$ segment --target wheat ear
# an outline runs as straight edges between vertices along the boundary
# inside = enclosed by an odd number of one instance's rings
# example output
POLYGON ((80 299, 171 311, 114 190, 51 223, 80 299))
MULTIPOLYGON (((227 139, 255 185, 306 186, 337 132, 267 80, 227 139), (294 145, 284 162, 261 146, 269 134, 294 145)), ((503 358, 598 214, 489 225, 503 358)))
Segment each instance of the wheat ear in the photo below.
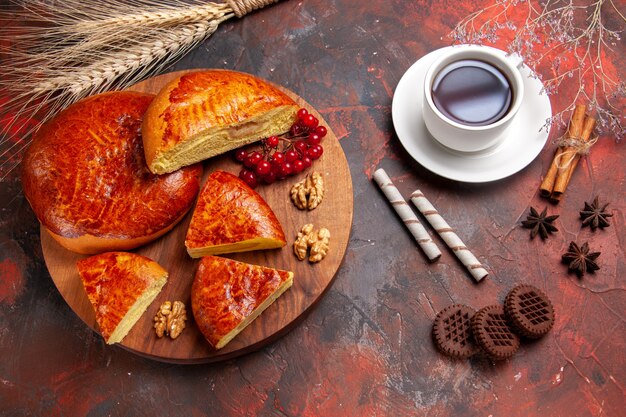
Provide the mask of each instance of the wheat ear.
POLYGON ((32 0, 23 4, 11 0, 11 8, 0 8, 0 23, 9 22, 0 26, 0 76, 3 81, 0 87, 0 180, 4 179, 19 163, 23 151, 29 144, 31 135, 47 120, 69 105, 87 96, 115 88, 125 88, 160 71, 178 60, 194 47, 216 31, 220 23, 234 16, 241 17, 251 11, 272 3, 277 0, 226 0, 226 4, 191 0, 186 1, 138 0, 100 2, 99 0, 65 0, 62 7, 55 8, 47 0, 32 0), (10 23, 29 21, 29 25, 19 26, 10 23))

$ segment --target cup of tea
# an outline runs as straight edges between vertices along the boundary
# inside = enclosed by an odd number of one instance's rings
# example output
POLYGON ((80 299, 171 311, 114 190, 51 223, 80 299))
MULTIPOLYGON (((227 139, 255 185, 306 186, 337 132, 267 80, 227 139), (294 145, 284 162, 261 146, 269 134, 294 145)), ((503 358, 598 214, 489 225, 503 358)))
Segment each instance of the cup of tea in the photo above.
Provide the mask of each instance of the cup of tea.
POLYGON ((457 151, 466 152, 482 151, 498 144, 504 139, 522 103, 524 92, 524 84, 520 69, 523 64, 521 59, 516 59, 495 48, 477 45, 459 45, 444 50, 440 56, 436 58, 427 71, 423 87, 423 116, 426 127, 433 137, 444 146, 457 151))

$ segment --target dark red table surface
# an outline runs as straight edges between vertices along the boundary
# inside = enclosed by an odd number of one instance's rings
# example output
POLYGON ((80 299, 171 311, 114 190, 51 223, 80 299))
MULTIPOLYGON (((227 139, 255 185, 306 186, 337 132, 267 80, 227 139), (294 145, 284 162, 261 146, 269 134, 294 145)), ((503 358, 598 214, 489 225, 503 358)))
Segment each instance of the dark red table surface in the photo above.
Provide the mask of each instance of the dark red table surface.
MULTIPOLYGON (((538 185, 551 160, 558 131, 532 164, 511 178, 482 185, 470 185, 442 179, 415 163, 400 145, 391 121, 391 102, 395 86, 406 69, 427 52, 451 43, 445 36, 459 19, 471 11, 473 2, 399 1, 381 2, 289 0, 221 25, 216 33, 176 65, 173 70, 201 67, 229 68, 253 73, 293 90, 318 109, 336 133, 348 159, 354 187, 354 219, 347 254, 334 282, 319 304, 288 334, 259 351, 225 363, 181 366, 155 362, 106 344, 71 311, 55 288, 43 261, 37 220, 23 196, 16 171, 0 184, 0 415, 7 416, 256 416, 529 416, 623 416, 626 408, 626 326, 624 317, 626 261, 624 144, 609 136, 602 137, 579 166, 561 203, 548 209, 558 215, 558 232, 545 241, 534 239, 519 225, 531 205, 542 209, 547 203, 538 197, 538 185), (482 357, 453 361, 437 352, 430 337, 431 324, 436 312, 452 303, 463 303, 478 308, 501 301, 516 283, 531 283, 548 293, 556 308, 556 325, 544 339, 523 345, 515 358, 496 363, 482 357), (420 187, 491 273, 483 283, 476 285, 451 252, 445 249, 440 262, 429 264, 370 177, 377 167, 384 167, 404 195, 420 187), (600 252, 601 271, 580 279, 568 274, 559 259, 570 241, 588 242, 600 252), (581 227, 577 212, 597 194, 610 203, 611 226, 601 231, 581 227)), ((621 61, 613 63, 624 80, 624 41, 620 41, 621 61)), ((563 104, 553 96, 552 105, 563 104)))

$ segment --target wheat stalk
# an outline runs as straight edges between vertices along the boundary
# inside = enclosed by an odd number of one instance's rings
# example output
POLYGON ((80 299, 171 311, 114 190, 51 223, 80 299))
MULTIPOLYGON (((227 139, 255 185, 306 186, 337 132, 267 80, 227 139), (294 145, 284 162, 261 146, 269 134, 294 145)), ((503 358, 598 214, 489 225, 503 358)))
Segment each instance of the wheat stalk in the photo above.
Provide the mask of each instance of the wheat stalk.
MULTIPOLYGON (((79 71, 66 74, 62 71, 49 71, 48 76, 35 84, 32 91, 36 93, 59 90, 64 90, 73 95, 82 95, 107 90, 116 82, 121 82, 126 84, 125 79, 118 79, 126 74, 130 75, 129 80, 140 78, 157 68, 150 65, 154 62, 163 64, 168 56, 173 59, 185 53, 199 41, 216 30, 220 21, 198 22, 175 29, 162 32, 162 36, 149 43, 145 42, 115 56, 107 56, 93 63, 80 67, 79 71), (135 71, 140 71, 138 75, 135 71)), ((166 60, 167 65, 172 61, 166 60)))
POLYGON ((0 105, 0 180, 4 179, 19 163, 23 152, 30 142, 30 137, 44 122, 69 105, 87 96, 116 88, 125 88, 156 73, 171 65, 216 31, 220 23, 234 16, 240 16, 277 0, 229 0, 225 3, 215 3, 196 0, 181 1, 147 0, 110 1, 88 0, 66 0, 56 5, 54 1, 32 0, 19 3, 15 0, 11 0, 11 4, 0 9, 0 105), (29 22, 26 26, 16 26, 22 22, 29 22))

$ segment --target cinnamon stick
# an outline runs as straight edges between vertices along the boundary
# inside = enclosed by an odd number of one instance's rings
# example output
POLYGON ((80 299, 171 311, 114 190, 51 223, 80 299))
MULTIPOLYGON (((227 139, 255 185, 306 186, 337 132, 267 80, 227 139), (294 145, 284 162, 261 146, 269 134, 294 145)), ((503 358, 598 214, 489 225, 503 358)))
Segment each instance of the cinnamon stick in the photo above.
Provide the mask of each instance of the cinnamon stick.
POLYGON ((558 169, 556 162, 561 159, 563 151, 563 147, 558 147, 555 152, 555 154, 547 172, 540 186, 540 195, 543 197, 549 197, 552 192, 556 178, 558 169))
MULTIPOLYGON (((558 202, 566 189, 580 159, 581 155, 576 148, 568 148, 564 151, 567 152, 567 149, 573 149, 570 151, 575 153, 570 163, 566 166, 564 170, 559 170, 550 199, 553 202, 558 202)), ((586 117, 584 123, 581 135, 580 136, 583 141, 587 142, 591 136, 596 123, 596 119, 592 117, 586 117)))
MULTIPOLYGON (((563 158, 563 154, 566 149, 561 146, 556 151, 551 164, 540 186, 540 195, 544 197, 548 197, 552 194, 556 180, 561 169, 559 167, 559 163, 563 158)), ((586 106, 579 104, 576 106, 569 124, 567 135, 567 137, 579 137, 582 130, 585 117, 585 112, 586 106)))

